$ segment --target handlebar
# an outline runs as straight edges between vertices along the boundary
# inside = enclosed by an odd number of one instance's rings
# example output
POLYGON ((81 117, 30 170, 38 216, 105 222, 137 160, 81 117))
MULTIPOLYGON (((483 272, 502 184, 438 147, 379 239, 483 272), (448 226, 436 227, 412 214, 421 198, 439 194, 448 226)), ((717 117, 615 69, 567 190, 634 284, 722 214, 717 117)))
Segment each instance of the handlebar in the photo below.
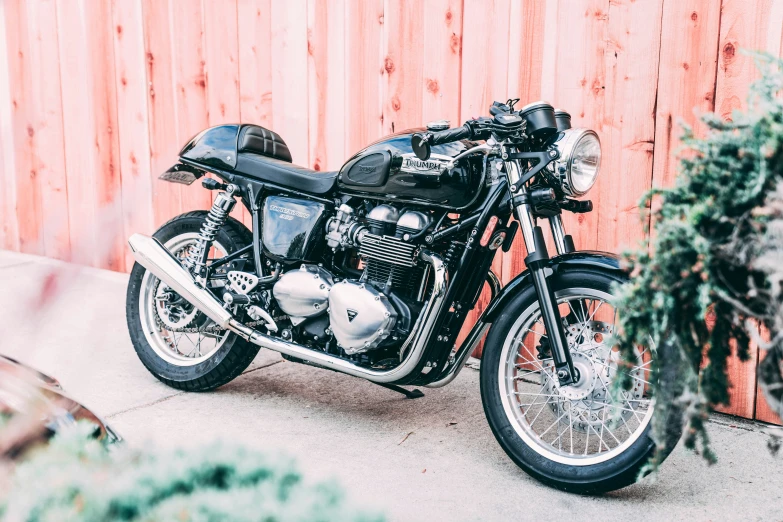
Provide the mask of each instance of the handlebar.
POLYGON ((430 158, 432 146, 449 143, 465 139, 469 139, 473 137, 473 130, 466 124, 462 126, 441 131, 417 133, 412 136, 411 143, 414 152, 419 159, 425 161, 430 158))

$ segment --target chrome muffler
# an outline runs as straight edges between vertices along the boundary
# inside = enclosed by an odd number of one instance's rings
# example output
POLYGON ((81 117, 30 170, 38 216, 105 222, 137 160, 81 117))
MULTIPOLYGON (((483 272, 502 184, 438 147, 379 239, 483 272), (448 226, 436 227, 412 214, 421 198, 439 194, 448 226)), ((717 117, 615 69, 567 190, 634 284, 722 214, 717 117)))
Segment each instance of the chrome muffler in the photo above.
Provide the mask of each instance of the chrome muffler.
POLYGON ((166 284, 174 291, 201 311, 222 328, 228 328, 230 322, 233 318, 230 312, 207 290, 198 286, 189 272, 183 268, 179 260, 172 255, 157 239, 139 234, 133 234, 128 240, 134 259, 166 284))
POLYGON ((156 239, 135 233, 128 240, 134 259, 181 296, 195 306, 218 325, 233 332, 256 345, 303 360, 316 365, 379 383, 395 382, 409 374, 420 361, 434 328, 437 317, 443 305, 447 287, 447 273, 445 265, 440 257, 428 252, 420 252, 420 258, 432 266, 433 282, 432 294, 419 316, 409 337, 400 351, 407 354, 402 362, 394 368, 382 371, 363 368, 349 361, 264 334, 237 321, 209 291, 198 286, 189 272, 183 268, 178 260, 156 239))

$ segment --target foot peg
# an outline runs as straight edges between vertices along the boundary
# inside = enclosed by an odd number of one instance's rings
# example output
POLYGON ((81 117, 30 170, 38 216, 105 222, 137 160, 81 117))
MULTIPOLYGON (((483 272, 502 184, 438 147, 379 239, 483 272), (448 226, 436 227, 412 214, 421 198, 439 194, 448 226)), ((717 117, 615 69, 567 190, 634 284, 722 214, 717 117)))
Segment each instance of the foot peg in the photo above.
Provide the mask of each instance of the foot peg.
POLYGON ((236 293, 246 295, 258 285, 260 279, 255 275, 250 273, 238 271, 229 271, 227 277, 231 290, 236 293))

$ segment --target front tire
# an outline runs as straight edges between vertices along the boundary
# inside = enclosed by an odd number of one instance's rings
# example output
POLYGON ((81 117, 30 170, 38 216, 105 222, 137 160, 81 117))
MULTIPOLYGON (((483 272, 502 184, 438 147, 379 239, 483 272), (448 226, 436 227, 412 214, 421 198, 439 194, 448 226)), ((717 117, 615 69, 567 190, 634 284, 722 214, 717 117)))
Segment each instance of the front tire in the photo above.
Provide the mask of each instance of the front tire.
MULTIPOLYGON (((582 269, 556 273, 548 278, 564 319, 572 357, 581 376, 577 386, 560 387, 555 375, 535 292, 532 287, 526 288, 512 300, 493 325, 486 340, 481 365, 481 389, 483 406, 492 431, 502 448, 517 465, 539 480, 559 489, 577 493, 599 493, 618 489, 634 483, 643 467, 655 452, 656 445, 651 436, 654 401, 649 395, 649 380, 655 352, 647 347, 639 347, 637 365, 628 370, 634 384, 633 390, 623 393, 622 402, 612 402, 611 379, 622 365, 618 352, 610 343, 617 314, 611 304, 613 283, 624 282, 615 275, 603 271, 582 269)), ((657 457, 662 460, 672 450, 679 437, 669 437, 657 457)), ((674 409, 666 424, 679 430, 674 409)))
MULTIPOLYGON (((240 375, 250 365, 260 348, 231 332, 209 329, 213 322, 176 295, 177 305, 160 305, 158 297, 167 289, 161 281, 136 262, 131 272, 126 299, 126 318, 132 343, 140 360, 153 375, 168 386, 184 391, 208 391, 223 385, 240 375), (178 326, 197 331, 193 333, 182 332, 178 326)), ((160 228, 153 236, 176 256, 183 257, 197 238, 207 211, 194 211, 175 217, 160 228)), ((230 217, 218 233, 212 246, 218 258, 234 252, 252 242, 252 234, 238 221, 230 217)))

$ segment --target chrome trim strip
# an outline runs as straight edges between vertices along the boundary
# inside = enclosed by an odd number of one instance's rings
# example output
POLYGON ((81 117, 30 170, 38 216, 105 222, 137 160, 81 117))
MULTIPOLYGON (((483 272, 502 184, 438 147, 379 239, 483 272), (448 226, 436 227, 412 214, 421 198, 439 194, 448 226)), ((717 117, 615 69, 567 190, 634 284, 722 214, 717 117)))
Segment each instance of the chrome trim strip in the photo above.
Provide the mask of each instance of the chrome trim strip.
POLYGON ((441 258, 433 253, 422 251, 419 256, 432 267, 433 283, 432 294, 418 318, 410 335, 401 348, 403 353, 410 347, 409 353, 399 365, 389 370, 379 371, 360 367, 349 361, 267 335, 244 325, 232 317, 208 291, 198 287, 190 275, 170 253, 157 240, 135 233, 129 240, 134 257, 142 265, 221 326, 227 328, 255 344, 311 363, 319 366, 380 383, 394 382, 405 377, 413 371, 419 363, 432 334, 438 316, 443 306, 448 283, 447 270, 441 258))

